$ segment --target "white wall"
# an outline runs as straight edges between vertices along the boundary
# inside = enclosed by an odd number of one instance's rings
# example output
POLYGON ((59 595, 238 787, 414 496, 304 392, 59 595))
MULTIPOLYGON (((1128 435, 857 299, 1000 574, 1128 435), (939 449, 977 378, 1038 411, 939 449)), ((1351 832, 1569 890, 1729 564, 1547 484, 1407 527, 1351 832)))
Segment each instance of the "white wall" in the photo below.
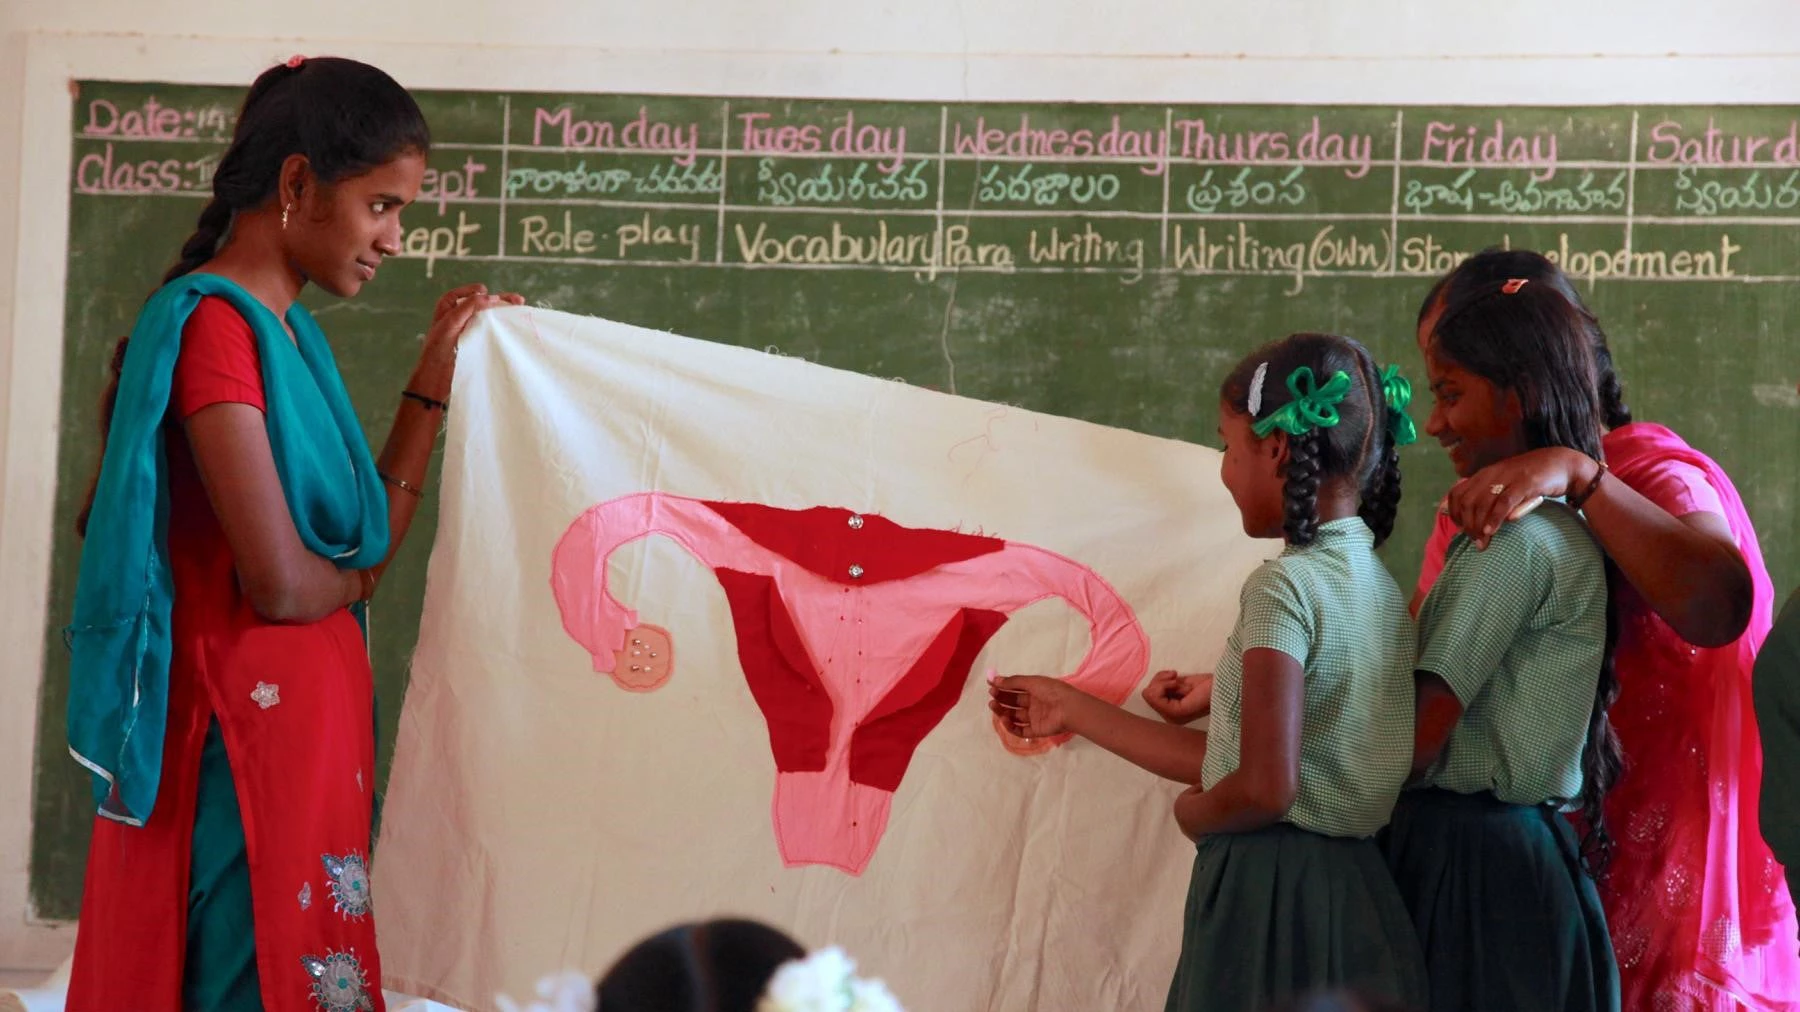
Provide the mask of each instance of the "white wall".
POLYGON ((247 83, 262 66, 293 53, 352 55, 379 63, 413 86, 1000 99, 1571 103, 1650 102, 1800 102, 1800 5, 1790 0, 1693 0, 1453 2, 1434 0, 918 0, 909 4, 847 0, 541 0, 537 4, 483 0, 311 0, 306 4, 221 0, 0 0, 0 908, 0 970, 52 968, 73 945, 68 928, 34 923, 25 905, 31 782, 57 419, 69 139, 66 83, 80 76, 247 83))

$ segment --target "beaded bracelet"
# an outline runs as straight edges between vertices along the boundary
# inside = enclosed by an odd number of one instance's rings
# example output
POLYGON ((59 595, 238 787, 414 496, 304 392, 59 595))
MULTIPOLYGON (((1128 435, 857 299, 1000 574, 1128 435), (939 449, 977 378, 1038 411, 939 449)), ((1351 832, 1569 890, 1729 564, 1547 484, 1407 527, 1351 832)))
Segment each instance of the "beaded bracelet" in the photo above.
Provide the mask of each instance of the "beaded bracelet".
POLYGON ((1604 461, 1596 460, 1596 470, 1593 478, 1582 492, 1568 500, 1568 505, 1579 511, 1597 490, 1609 469, 1604 461))

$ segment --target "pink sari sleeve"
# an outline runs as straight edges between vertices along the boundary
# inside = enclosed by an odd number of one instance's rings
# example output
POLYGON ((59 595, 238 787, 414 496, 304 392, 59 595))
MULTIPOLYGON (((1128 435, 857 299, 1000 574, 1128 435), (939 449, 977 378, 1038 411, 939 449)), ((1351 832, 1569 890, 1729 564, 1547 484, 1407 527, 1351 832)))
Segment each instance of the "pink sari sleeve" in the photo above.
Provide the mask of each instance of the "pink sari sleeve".
POLYGON ((1729 523, 1730 518, 1722 497, 1709 480, 1706 470, 1676 458, 1661 458, 1631 470, 1631 488, 1674 517, 1703 512, 1712 514, 1729 523))

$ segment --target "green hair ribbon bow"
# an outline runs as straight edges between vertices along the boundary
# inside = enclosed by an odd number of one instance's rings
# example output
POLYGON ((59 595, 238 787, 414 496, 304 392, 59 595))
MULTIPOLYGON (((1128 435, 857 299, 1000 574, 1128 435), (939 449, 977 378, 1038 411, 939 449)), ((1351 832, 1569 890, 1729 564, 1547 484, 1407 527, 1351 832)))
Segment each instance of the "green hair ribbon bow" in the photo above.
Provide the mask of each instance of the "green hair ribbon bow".
POLYGON ((1396 364, 1387 367, 1381 374, 1381 387, 1388 410, 1388 428, 1396 447, 1409 445, 1417 441, 1417 427, 1407 411, 1412 395, 1412 387, 1410 381, 1400 374, 1400 367, 1396 364))
POLYGON ((1343 371, 1336 372, 1322 387, 1318 386, 1313 370, 1307 366, 1299 366, 1287 377, 1287 386, 1294 398, 1251 426, 1257 438, 1262 438, 1279 429, 1295 436, 1302 435, 1314 429, 1330 428, 1338 424, 1340 417, 1337 407, 1352 388, 1351 378, 1343 371))

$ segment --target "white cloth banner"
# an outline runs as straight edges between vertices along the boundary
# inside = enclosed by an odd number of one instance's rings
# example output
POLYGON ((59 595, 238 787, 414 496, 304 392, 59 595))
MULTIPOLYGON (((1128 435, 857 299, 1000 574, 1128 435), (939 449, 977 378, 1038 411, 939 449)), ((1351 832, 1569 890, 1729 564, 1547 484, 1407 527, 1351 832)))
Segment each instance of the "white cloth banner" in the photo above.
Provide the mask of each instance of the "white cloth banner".
POLYGON ((539 977, 565 967, 598 973, 635 941, 675 922, 732 914, 765 920, 810 946, 839 944, 916 1010, 1159 1010, 1176 960, 1192 849, 1172 820, 1178 788, 1084 743, 1004 741, 987 711, 987 672, 1055 674, 1148 714, 1135 692, 1155 669, 1210 670, 1234 621, 1241 580, 1279 545, 1245 538, 1210 449, 910 387, 783 357, 532 308, 486 312, 462 343, 420 641, 404 706, 374 877, 386 986, 470 1009, 494 1009, 494 994, 529 995, 539 977))

